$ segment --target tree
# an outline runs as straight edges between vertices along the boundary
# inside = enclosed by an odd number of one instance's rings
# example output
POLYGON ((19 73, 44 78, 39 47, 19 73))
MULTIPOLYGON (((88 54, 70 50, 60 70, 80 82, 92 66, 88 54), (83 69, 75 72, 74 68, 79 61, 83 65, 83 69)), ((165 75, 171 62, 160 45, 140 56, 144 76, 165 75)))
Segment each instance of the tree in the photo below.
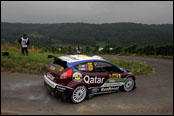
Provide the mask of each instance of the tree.
POLYGON ((144 53, 144 46, 139 46, 141 47, 137 47, 136 51, 136 55, 137 54, 143 55, 144 53))
POLYGON ((148 45, 144 46, 144 54, 147 55, 154 55, 155 53, 155 48, 153 44, 148 45))
POLYGON ((87 44, 85 52, 88 54, 90 53, 90 48, 87 44))
POLYGON ((72 52, 72 47, 70 46, 68 46, 68 53, 71 54, 72 52))
POLYGON ((129 46, 125 48, 124 47, 124 52, 129 54, 136 53, 136 48, 137 48, 136 44, 134 44, 129 46))
POLYGON ((108 53, 109 55, 110 51, 110 46, 108 45, 106 45, 103 50, 102 52, 104 53, 108 53))
POLYGON ((117 54, 121 53, 123 48, 122 45, 120 45, 116 46, 113 50, 113 53, 117 54))
POLYGON ((152 43, 155 45, 164 45, 173 43, 173 24, 163 25, 151 25, 132 23, 127 23, 97 24, 75 23, 52 24, 33 24, 11 23, 7 23, 1 22, 1 39, 4 39, 9 42, 14 44, 16 40, 20 38, 24 31, 25 32, 27 33, 31 41, 31 45, 40 46, 44 46, 56 44, 70 44, 73 46, 78 44, 79 45, 85 45, 87 44, 92 47, 93 45, 94 47, 96 43, 107 43, 111 46, 114 47, 120 43, 121 43, 125 46, 127 46, 133 43, 137 43, 137 46, 148 45, 146 44, 152 43))
POLYGON ((96 45, 93 51, 94 54, 98 54, 99 47, 100 46, 96 45))
POLYGON ((156 55, 164 55, 173 56, 173 44, 169 44, 167 45, 155 47, 157 48, 155 49, 156 51, 156 55))

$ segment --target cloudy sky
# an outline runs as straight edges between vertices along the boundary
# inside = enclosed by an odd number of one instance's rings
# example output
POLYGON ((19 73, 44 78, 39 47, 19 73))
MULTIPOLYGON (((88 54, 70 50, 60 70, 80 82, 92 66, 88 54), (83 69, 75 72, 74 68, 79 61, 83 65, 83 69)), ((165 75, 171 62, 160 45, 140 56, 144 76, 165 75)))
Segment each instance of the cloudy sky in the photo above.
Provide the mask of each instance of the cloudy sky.
POLYGON ((149 24, 173 24, 173 1, 1 1, 1 22, 9 22, 32 23, 64 23, 69 22, 76 23, 74 22, 95 23, 104 23, 127 22, 131 22, 149 24))

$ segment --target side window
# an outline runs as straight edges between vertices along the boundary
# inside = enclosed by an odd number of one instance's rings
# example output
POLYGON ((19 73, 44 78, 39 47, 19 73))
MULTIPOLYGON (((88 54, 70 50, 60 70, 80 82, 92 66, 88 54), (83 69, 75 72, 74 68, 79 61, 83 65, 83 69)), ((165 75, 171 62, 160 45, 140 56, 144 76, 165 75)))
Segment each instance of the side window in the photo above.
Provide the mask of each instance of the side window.
POLYGON ((98 72, 104 72, 117 73, 121 73, 121 72, 118 68, 111 64, 104 62, 94 62, 95 71, 98 72))
POLYGON ((87 62, 85 63, 79 64, 74 67, 76 68, 80 71, 88 72, 92 72, 94 68, 93 67, 93 63, 91 62, 87 62))
POLYGON ((94 62, 95 71, 98 72, 106 72, 107 71, 106 68, 110 66, 106 63, 104 62, 94 62))

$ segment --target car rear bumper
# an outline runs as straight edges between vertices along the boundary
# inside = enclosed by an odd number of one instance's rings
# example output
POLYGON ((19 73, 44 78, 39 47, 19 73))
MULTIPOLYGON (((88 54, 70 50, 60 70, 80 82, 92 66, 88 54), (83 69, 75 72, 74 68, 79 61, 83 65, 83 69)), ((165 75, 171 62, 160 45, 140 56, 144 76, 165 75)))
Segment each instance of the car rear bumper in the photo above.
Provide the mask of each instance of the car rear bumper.
POLYGON ((44 76, 44 84, 48 90, 52 93, 63 96, 71 96, 73 91, 73 88, 65 86, 60 85, 52 81, 45 75, 44 76))

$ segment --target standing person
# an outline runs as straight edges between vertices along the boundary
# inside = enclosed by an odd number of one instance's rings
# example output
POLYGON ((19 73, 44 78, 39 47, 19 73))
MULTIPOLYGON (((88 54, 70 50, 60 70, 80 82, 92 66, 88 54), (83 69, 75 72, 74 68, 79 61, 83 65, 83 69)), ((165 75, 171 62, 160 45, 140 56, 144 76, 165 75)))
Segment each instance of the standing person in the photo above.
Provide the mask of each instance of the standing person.
POLYGON ((81 47, 78 45, 77 49, 76 47, 77 53, 78 54, 82 53, 81 52, 81 47))
POLYGON ((28 57, 28 51, 29 39, 26 34, 23 34, 23 38, 22 36, 18 41, 20 45, 21 43, 21 51, 23 55, 27 55, 28 57))

